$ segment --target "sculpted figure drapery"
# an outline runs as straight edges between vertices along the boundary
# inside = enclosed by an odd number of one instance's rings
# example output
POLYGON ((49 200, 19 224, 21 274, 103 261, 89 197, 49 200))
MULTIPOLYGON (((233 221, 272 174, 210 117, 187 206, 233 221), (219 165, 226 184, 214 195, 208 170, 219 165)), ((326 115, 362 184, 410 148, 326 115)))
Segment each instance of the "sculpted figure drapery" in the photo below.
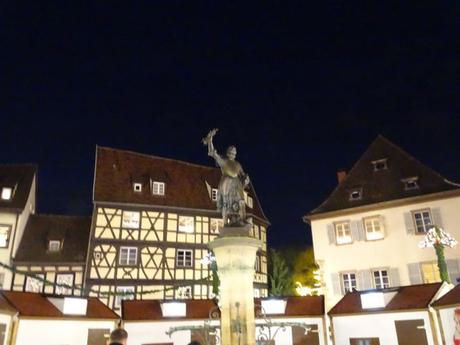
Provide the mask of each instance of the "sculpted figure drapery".
POLYGON ((225 226, 242 226, 246 224, 246 212, 244 196, 244 189, 249 185, 249 176, 245 174, 240 163, 235 160, 237 151, 235 146, 229 146, 226 152, 226 158, 222 158, 217 152, 213 144, 213 138, 219 129, 212 129, 202 141, 208 148, 208 155, 213 157, 218 166, 221 168, 222 174, 218 189, 217 200, 217 208, 221 211, 225 226))

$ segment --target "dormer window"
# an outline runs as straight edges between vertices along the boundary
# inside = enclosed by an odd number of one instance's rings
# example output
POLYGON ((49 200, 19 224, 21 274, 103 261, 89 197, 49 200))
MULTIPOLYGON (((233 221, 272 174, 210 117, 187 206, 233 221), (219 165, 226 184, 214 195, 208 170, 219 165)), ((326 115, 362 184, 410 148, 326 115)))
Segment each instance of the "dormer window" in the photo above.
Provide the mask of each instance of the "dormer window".
POLYGON ((216 188, 212 188, 211 193, 211 198, 213 201, 217 201, 217 199, 218 189, 216 188))
POLYGON ((382 159, 379 159, 375 161, 372 161, 372 165, 374 166, 374 171, 377 171, 384 170, 388 169, 387 160, 386 158, 382 159))
POLYGON ((48 245, 48 250, 51 252, 56 252, 61 250, 61 241, 57 240, 49 240, 48 245))
POLYGON ((352 201, 360 200, 362 197, 362 188, 356 188, 358 189, 354 189, 349 192, 349 200, 352 201))
POLYGON ((414 190, 419 188, 418 181, 418 177, 410 177, 412 178, 407 178, 402 180, 404 187, 406 191, 410 190, 414 190))
POLYGON ((155 195, 165 195, 165 183, 163 182, 153 181, 152 184, 152 194, 155 195))
POLYGON ((3 187, 1 193, 1 199, 4 200, 11 200, 12 196, 12 192, 13 192, 12 188, 8 187, 3 187))
POLYGON ((141 192, 142 190, 142 184, 140 183, 135 183, 134 182, 133 187, 134 192, 141 192))
POLYGON ((253 199, 250 195, 249 197, 248 195, 247 202, 248 207, 252 209, 253 207, 253 199))

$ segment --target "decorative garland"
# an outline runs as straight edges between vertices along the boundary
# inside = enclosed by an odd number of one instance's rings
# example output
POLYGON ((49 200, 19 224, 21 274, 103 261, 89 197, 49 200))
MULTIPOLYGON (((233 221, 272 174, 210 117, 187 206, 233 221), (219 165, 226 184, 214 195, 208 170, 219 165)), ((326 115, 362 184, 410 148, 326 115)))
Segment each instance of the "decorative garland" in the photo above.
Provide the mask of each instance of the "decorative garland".
MULTIPOLYGON (((139 295, 154 294, 160 292, 164 292, 177 289, 181 287, 188 286, 191 284, 189 283, 174 284, 174 286, 166 288, 151 290, 147 290, 140 292, 135 293, 131 292, 121 291, 110 292, 99 291, 92 289, 87 289, 79 286, 62 283, 58 283, 52 282, 35 274, 28 271, 20 270, 13 267, 4 263, 0 262, 0 266, 16 274, 21 274, 27 277, 35 279, 41 282, 46 286, 58 287, 80 291, 81 291, 83 296, 86 293, 93 293, 104 296, 122 296, 122 297, 135 295, 139 295)), ((195 280, 194 279, 194 283, 210 283, 212 276, 210 275, 204 278, 195 280)))

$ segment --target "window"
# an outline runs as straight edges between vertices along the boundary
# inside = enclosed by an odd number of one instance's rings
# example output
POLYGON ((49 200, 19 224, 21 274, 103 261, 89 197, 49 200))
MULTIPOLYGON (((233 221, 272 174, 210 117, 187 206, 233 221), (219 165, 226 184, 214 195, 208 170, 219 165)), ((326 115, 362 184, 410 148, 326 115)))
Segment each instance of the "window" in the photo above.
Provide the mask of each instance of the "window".
POLYGON ((352 241, 350 226, 350 222, 341 222, 335 224, 336 239, 336 243, 339 244, 344 244, 351 243, 352 241))
POLYGON ((411 190, 418 189, 419 188, 418 181, 418 177, 410 177, 412 178, 407 178, 402 180, 404 187, 407 192, 407 190, 411 190))
POLYGON ((194 217, 188 216, 179 216, 178 229, 180 232, 193 233, 194 231, 194 217))
POLYGON ((211 193, 211 198, 213 201, 217 201, 218 189, 214 188, 212 188, 211 193))
POLYGON ((430 211, 429 209, 425 210, 414 211, 413 213, 413 217, 415 222, 416 232, 419 233, 425 233, 431 228, 433 223, 432 223, 430 211))
POLYGON ((177 251, 176 262, 177 267, 181 267, 185 268, 194 266, 193 265, 193 257, 192 250, 182 250, 178 249, 177 251))
POLYGON ((192 298, 192 287, 190 286, 180 286, 182 287, 178 287, 176 291, 176 298, 179 299, 188 299, 192 298))
POLYGON ((388 272, 387 270, 374 270, 373 273, 374 284, 375 288, 379 289, 388 288, 390 287, 388 272))
POLYGON ((254 298, 260 298, 260 290, 255 288, 254 287, 253 292, 254 298))
POLYGON ((255 263, 254 267, 256 272, 261 272, 261 257, 258 255, 256 255, 255 263))
POLYGON ((141 192, 142 190, 142 184, 140 183, 134 183, 133 186, 133 190, 136 192, 141 192))
POLYGON ((249 208, 253 208, 253 198, 250 196, 248 196, 248 199, 247 204, 249 208))
POLYGON ((61 241, 57 240, 49 240, 48 245, 48 250, 52 252, 56 252, 61 250, 61 241))
POLYGON ((380 345, 380 343, 379 338, 350 338, 350 345, 380 345))
POLYGON ((218 234, 223 226, 223 220, 221 219, 211 218, 210 221, 210 232, 213 234, 218 234))
POLYGON ((134 286, 120 286, 116 288, 116 293, 121 293, 120 295, 116 295, 115 300, 115 308, 120 308, 122 299, 123 300, 134 300, 135 290, 134 286))
MULTIPOLYGON (((40 280, 33 277, 27 277, 26 282, 25 291, 30 292, 34 292, 39 293, 43 292, 44 283, 40 280)), ((40 277, 38 278, 44 279, 46 275, 42 274, 35 274, 35 276, 40 277)))
MULTIPOLYGON (((71 273, 66 273, 64 274, 57 274, 56 279, 56 283, 59 284, 64 284, 68 286, 72 286, 74 283, 74 275, 71 273)), ((55 293, 59 295, 68 295, 72 294, 72 288, 70 288, 62 286, 56 286, 55 293)))
POLYGON ((152 184, 152 194, 155 195, 165 195, 165 184, 166 183, 162 182, 153 181, 152 184))
POLYGON ((383 229, 381 218, 377 216, 378 217, 373 217, 365 218, 364 221, 364 226, 366 234, 366 240, 376 240, 384 238, 383 229))
POLYGON ((139 212, 129 211, 123 211, 122 224, 123 227, 128 228, 139 228, 140 220, 140 214, 139 212))
POLYGON ((9 239, 11 230, 11 226, 9 225, 0 225, 0 248, 8 248, 9 244, 9 239))
POLYGON ((342 273, 341 275, 342 285, 342 289, 343 293, 352 292, 354 288, 355 290, 357 287, 356 274, 354 273, 342 273))
POLYGON ((360 200, 362 197, 362 189, 360 188, 358 189, 354 189, 350 191, 349 196, 349 200, 351 201, 360 200))
POLYGON ((421 264, 421 269, 423 281, 425 283, 432 283, 439 282, 441 281, 440 274, 438 266, 436 262, 427 262, 421 264))
POLYGON ((4 200, 11 200, 12 196, 12 188, 8 187, 3 187, 2 190, 1 195, 1 199, 4 200))
POLYGON ((387 169, 388 168, 387 163, 387 158, 373 161, 372 162, 374 168, 374 171, 378 171, 387 169))
POLYGON ((133 266, 137 264, 137 252, 138 248, 136 247, 120 247, 120 251, 119 262, 120 265, 133 266))

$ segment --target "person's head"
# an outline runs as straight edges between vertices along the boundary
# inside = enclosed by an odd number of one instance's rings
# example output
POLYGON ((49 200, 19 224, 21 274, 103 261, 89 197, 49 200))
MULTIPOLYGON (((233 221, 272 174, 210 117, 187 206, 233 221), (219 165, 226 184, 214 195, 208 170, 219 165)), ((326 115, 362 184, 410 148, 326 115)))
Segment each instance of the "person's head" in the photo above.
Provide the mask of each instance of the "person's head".
POLYGON ((237 151, 235 146, 229 146, 227 149, 226 154, 228 158, 228 159, 233 160, 236 158, 237 151))
POLYGON ((123 328, 119 327, 120 328, 117 328, 111 332, 109 341, 109 345, 127 345, 127 343, 128 333, 123 328))

